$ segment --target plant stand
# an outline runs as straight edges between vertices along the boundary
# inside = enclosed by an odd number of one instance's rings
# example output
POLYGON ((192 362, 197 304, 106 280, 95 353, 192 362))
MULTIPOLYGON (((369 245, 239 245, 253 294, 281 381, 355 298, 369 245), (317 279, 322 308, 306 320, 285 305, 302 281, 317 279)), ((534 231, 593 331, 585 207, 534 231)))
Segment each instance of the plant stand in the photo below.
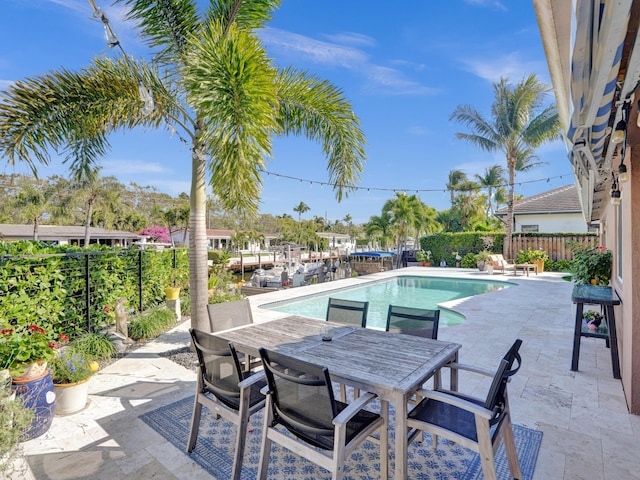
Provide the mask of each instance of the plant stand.
POLYGON ((53 420, 56 401, 56 397, 51 376, 48 372, 45 376, 34 380, 22 381, 13 381, 12 389, 16 392, 16 397, 20 398, 25 406, 34 412, 34 416, 31 426, 24 434, 23 441, 34 439, 40 436, 48 431, 53 420))
POLYGON ((89 380, 92 378, 90 377, 82 381, 66 384, 54 384, 54 387, 56 395, 56 400, 55 415, 67 415, 75 413, 85 408, 88 402, 88 396, 89 380))

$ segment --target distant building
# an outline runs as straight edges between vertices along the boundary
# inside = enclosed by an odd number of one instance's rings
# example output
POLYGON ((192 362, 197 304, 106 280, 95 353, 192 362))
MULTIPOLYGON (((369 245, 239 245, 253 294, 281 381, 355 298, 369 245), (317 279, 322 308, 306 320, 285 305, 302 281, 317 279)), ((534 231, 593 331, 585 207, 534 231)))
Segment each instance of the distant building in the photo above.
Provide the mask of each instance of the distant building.
MULTIPOLYGON (((562 232, 588 232, 589 228, 585 222, 577 190, 575 185, 568 185, 544 192, 515 202, 513 232, 543 232, 547 233, 562 232)), ((494 215, 505 222, 507 217, 507 207, 496 210, 494 215)))
POLYGON ((344 234, 332 232, 317 232, 316 235, 321 238, 327 239, 328 243, 328 247, 334 249, 338 249, 342 251, 347 254, 354 250, 354 245, 351 240, 351 238, 348 234, 344 234))
MULTIPOLYGON (((229 250, 231 247, 231 240, 236 234, 236 230, 230 230, 206 229, 208 248, 215 250, 229 250)), ((188 246, 189 242, 189 231, 185 228, 181 228, 171 232, 171 237, 174 244, 188 246)), ((262 234, 263 240, 260 242, 264 248, 269 249, 273 241, 279 237, 277 234, 262 234)), ((253 252, 260 250, 260 246, 257 241, 251 240, 247 240, 242 249, 253 252)))
MULTIPOLYGON (((38 240, 55 244, 84 246, 85 232, 85 226, 67 226, 39 225, 38 230, 38 240)), ((142 240, 143 236, 130 232, 114 230, 107 230, 103 228, 95 227, 90 227, 90 243, 112 246, 130 246, 135 242, 142 240)), ((0 224, 0 241, 6 241, 33 240, 34 225, 6 224, 0 224)))

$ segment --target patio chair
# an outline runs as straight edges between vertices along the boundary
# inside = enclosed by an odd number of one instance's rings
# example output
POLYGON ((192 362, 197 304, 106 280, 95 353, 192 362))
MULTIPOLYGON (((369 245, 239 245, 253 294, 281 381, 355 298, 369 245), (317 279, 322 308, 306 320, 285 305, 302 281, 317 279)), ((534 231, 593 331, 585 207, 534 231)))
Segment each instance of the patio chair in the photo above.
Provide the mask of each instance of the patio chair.
POLYGON ((407 334, 432 339, 437 339, 440 310, 435 308, 435 310, 389 305, 386 325, 385 330, 397 333, 407 334))
MULTIPOLYGON (((245 298, 241 300, 231 301, 213 304, 208 304, 207 308, 210 326, 210 332, 213 333, 242 326, 252 324, 253 320, 251 308, 249 300, 245 298)), ((245 362, 244 354, 239 353, 238 357, 245 371, 249 371, 252 368, 260 364, 259 359, 251 358, 249 363, 245 362)))
POLYGON ((232 344, 214 335, 193 329, 189 329, 199 363, 198 367, 196 391, 187 447, 189 454, 195 448, 198 435, 202 406, 204 405, 215 414, 217 418, 222 417, 237 425, 236 445, 231 479, 236 480, 240 478, 249 417, 265 405, 265 398, 260 391, 266 384, 263 372, 242 371, 235 349, 232 344))
POLYGON ((380 437, 380 478, 388 479, 387 447, 388 403, 381 400, 381 414, 362 409, 377 396, 367 392, 349 405, 335 400, 329 372, 325 367, 298 360, 266 349, 259 349, 268 383, 266 407, 258 479, 266 479, 272 441, 330 471, 334 480, 342 479, 344 463, 350 453, 376 430, 380 437), (291 433, 282 432, 279 425, 291 433))
POLYGON ((333 298, 329 298, 326 316, 326 321, 333 321, 339 323, 357 325, 364 328, 366 325, 366 321, 369 302, 367 301, 356 301, 333 298))
POLYGON ((504 258, 502 254, 495 254, 490 256, 492 265, 493 265, 494 271, 500 271, 504 274, 508 270, 515 270, 515 265, 507 262, 504 258))
MULTIPOLYGON (((421 432, 426 432, 436 436, 441 436, 479 453, 481 461, 484 478, 488 480, 497 480, 494 455, 503 440, 511 476, 520 480, 522 476, 515 447, 507 391, 507 384, 510 379, 521 367, 521 358, 518 352, 523 340, 517 339, 501 361, 496 373, 472 366, 453 363, 446 366, 450 368, 455 368, 493 377, 492 383, 486 398, 481 399, 450 391, 431 391, 424 389, 417 391, 424 399, 408 414, 409 443, 421 432)), ((437 448, 437 440, 434 436, 434 448, 437 448)))

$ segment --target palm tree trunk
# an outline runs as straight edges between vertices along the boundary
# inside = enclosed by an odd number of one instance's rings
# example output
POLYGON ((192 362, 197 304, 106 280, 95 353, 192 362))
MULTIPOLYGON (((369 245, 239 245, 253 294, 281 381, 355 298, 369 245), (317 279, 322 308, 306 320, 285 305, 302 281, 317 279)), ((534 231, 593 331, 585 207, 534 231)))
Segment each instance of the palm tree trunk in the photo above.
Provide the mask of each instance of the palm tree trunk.
POLYGON ((85 249, 89 245, 90 241, 90 226, 92 214, 93 204, 93 198, 89 198, 87 202, 87 214, 85 220, 85 230, 84 243, 85 249))
POLYGON ((37 217, 34 217, 34 224, 33 237, 34 241, 38 241, 39 237, 39 216, 35 216, 37 217))
POLYGON ((190 200, 190 230, 189 243, 190 289, 191 327, 204 331, 210 331, 207 309, 208 281, 207 247, 206 228, 206 177, 205 173, 206 161, 206 152, 199 139, 201 124, 199 120, 193 142, 192 159, 192 180, 190 200))
POLYGON ((515 180, 515 170, 516 160, 508 159, 509 175, 509 199, 508 204, 507 219, 505 227, 506 231, 504 246, 503 245, 504 257, 507 259, 513 259, 512 252, 512 237, 513 229, 515 192, 514 188, 515 180))

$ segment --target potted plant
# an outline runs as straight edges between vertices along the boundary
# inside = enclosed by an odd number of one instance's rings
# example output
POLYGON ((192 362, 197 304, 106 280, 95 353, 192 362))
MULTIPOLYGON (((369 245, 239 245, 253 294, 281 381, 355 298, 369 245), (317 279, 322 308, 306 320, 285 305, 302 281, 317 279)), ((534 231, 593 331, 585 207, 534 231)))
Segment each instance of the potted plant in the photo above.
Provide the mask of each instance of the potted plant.
POLYGON ((529 261, 525 263, 531 263, 537 265, 538 273, 542 273, 544 270, 544 265, 545 261, 549 258, 547 254, 544 250, 540 249, 533 249, 529 248, 527 251, 529 261))
POLYGON ((59 350, 51 362, 52 377, 56 395, 56 415, 64 415, 71 414, 83 409, 86 405, 88 400, 88 393, 89 381, 97 369, 97 362, 93 362, 86 354, 73 348, 72 345, 59 350))
POLYGON ((415 255, 416 259, 420 264, 422 266, 430 266, 431 264, 430 262, 432 254, 430 250, 425 251, 423 250, 418 250, 415 255))
POLYGON ((182 270, 177 267, 171 267, 171 285, 166 287, 165 290, 166 300, 177 300, 180 295, 180 291, 182 287, 186 282, 188 278, 188 273, 182 270))
POLYGON ((487 250, 482 250, 482 251, 478 253, 475 255, 476 261, 477 266, 480 271, 485 271, 486 266, 489 261, 491 254, 491 252, 487 250))
POLYGON ((53 418, 55 407, 55 398, 52 380, 48 367, 48 362, 54 357, 54 349, 67 339, 65 335, 60 335, 57 340, 51 340, 44 329, 36 325, 16 326, 5 326, 0 332, 0 363, 9 370, 12 380, 12 387, 18 399, 29 409, 33 412, 33 418, 30 426, 23 437, 23 440, 30 440, 43 434, 50 428, 53 418))

